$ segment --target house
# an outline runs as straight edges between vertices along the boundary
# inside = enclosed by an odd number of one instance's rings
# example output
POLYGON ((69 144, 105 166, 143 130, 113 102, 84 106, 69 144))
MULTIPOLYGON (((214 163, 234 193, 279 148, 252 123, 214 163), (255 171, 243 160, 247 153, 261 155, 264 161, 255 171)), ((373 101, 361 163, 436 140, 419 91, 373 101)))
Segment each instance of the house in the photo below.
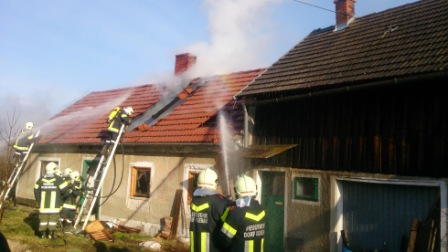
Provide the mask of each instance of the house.
POLYGON ((250 169, 261 190, 260 200, 269 207, 266 239, 267 251, 306 251, 342 251, 343 242, 349 242, 354 252, 356 248, 384 251, 406 251, 408 244, 414 244, 417 251, 447 251, 447 247, 448 109, 448 92, 445 86, 448 80, 448 1, 423 0, 361 17, 354 15, 355 0, 335 0, 337 25, 313 31, 235 96, 244 103, 246 114, 244 137, 246 147, 272 149, 285 146, 281 153, 270 158, 249 154, 246 169, 250 169), (417 238, 410 232, 415 217, 419 225, 417 238), (422 250, 423 245, 435 250, 422 250), (429 227, 426 231, 419 228, 429 227))
POLYGON ((82 172, 83 177, 95 170, 98 164, 103 144, 99 136, 108 125, 106 121, 110 111, 117 106, 124 107, 131 106, 134 110, 131 123, 124 134, 109 168, 100 195, 99 206, 95 213, 96 218, 106 221, 120 222, 128 226, 139 228, 145 233, 156 235, 161 229, 161 221, 168 216, 174 217, 172 235, 188 236, 190 210, 189 205, 194 187, 194 179, 201 170, 214 166, 220 174, 221 193, 225 195, 230 195, 228 176, 236 176, 226 166, 228 158, 224 156, 223 147, 226 141, 222 133, 229 133, 230 148, 235 145, 233 136, 241 133, 244 117, 240 102, 233 100, 233 96, 265 69, 260 69, 192 79, 187 79, 185 73, 196 61, 196 56, 186 53, 176 56, 175 75, 175 85, 149 84, 90 93, 57 114, 41 127, 42 136, 35 147, 25 167, 17 188, 17 201, 34 205, 33 186, 48 162, 57 162, 63 171, 67 167, 82 172))

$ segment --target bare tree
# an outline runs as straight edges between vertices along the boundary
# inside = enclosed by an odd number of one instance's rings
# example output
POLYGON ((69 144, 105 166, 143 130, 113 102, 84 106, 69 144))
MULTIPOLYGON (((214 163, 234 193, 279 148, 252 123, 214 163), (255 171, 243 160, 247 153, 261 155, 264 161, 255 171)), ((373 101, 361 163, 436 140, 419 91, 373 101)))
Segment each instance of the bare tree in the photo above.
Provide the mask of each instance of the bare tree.
POLYGON ((13 167, 10 161, 12 159, 13 151, 12 147, 14 143, 20 132, 20 127, 18 127, 18 121, 20 116, 20 112, 15 109, 11 112, 7 111, 6 116, 0 123, 0 141, 1 139, 0 146, 0 180, 7 180, 12 171, 13 167))

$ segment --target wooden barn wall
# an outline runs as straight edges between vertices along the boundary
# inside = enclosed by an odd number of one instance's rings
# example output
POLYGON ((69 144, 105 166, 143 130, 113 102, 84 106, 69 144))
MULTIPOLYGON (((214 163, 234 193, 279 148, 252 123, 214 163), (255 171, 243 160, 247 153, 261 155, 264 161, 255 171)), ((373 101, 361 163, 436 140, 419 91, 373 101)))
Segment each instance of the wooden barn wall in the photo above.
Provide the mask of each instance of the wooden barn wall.
POLYGON ((254 144, 298 144, 295 148, 269 159, 261 160, 253 160, 255 166, 260 164, 325 170, 352 171, 417 176, 448 177, 448 92, 443 89, 441 83, 426 85, 400 85, 379 90, 351 91, 334 95, 300 99, 290 102, 282 102, 266 105, 261 105, 256 108, 254 131, 254 144))

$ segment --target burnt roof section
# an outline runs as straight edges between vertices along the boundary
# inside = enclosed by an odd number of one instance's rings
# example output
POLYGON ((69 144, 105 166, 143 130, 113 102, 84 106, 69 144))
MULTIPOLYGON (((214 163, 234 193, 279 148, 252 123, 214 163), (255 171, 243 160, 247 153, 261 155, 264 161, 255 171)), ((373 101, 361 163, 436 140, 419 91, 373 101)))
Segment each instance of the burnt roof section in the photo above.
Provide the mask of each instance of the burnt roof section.
MULTIPOLYGON (((219 142, 219 131, 217 125, 217 116, 219 111, 224 111, 228 117, 234 120, 232 126, 234 130, 242 129, 243 117, 241 110, 233 98, 236 93, 266 69, 258 69, 248 71, 238 72, 201 79, 192 80, 176 97, 182 101, 169 109, 169 114, 162 113, 155 124, 148 126, 144 124, 136 126, 134 130, 124 133, 123 138, 123 143, 215 143, 219 142)), ((99 134, 108 127, 107 118, 112 109, 117 106, 124 107, 131 106, 134 110, 133 119, 144 113, 154 106, 171 91, 158 85, 149 84, 140 86, 118 89, 95 92, 89 94, 68 107, 56 115, 42 127, 42 137, 37 144, 89 144, 102 143, 99 134)))
POLYGON ((125 135, 125 142, 142 143, 216 143, 220 142, 220 138, 218 122, 218 114, 221 110, 231 122, 231 130, 236 132, 242 128, 244 118, 241 107, 238 106, 238 101, 233 100, 233 96, 237 93, 256 77, 266 69, 257 69, 255 70, 245 71, 199 79, 194 80, 192 84, 197 84, 198 81, 203 82, 195 88, 190 90, 188 88, 178 95, 182 98, 182 102, 156 123, 148 128, 142 127, 137 131, 127 132, 125 135))
POLYGON ((333 27, 315 30, 288 52, 245 88, 236 96, 259 96, 265 94, 275 95, 294 92, 299 93, 312 91, 318 89, 324 89, 397 78, 436 73, 448 73, 448 1, 432 0, 423 0, 384 11, 357 18, 342 30, 334 31, 333 27))

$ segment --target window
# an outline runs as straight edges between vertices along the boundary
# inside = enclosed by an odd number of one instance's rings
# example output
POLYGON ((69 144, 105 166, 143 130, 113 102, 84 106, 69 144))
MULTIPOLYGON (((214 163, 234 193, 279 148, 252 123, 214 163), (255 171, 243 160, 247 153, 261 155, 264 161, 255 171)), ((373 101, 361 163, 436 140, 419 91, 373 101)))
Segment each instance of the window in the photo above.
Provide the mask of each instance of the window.
POLYGON ((133 167, 132 170, 131 194, 132 197, 142 197, 149 198, 150 196, 150 190, 151 172, 151 168, 133 167))
POLYGON ((294 199, 297 199, 311 201, 315 201, 317 202, 319 198, 318 195, 318 178, 302 177, 295 177, 294 180, 294 199))

